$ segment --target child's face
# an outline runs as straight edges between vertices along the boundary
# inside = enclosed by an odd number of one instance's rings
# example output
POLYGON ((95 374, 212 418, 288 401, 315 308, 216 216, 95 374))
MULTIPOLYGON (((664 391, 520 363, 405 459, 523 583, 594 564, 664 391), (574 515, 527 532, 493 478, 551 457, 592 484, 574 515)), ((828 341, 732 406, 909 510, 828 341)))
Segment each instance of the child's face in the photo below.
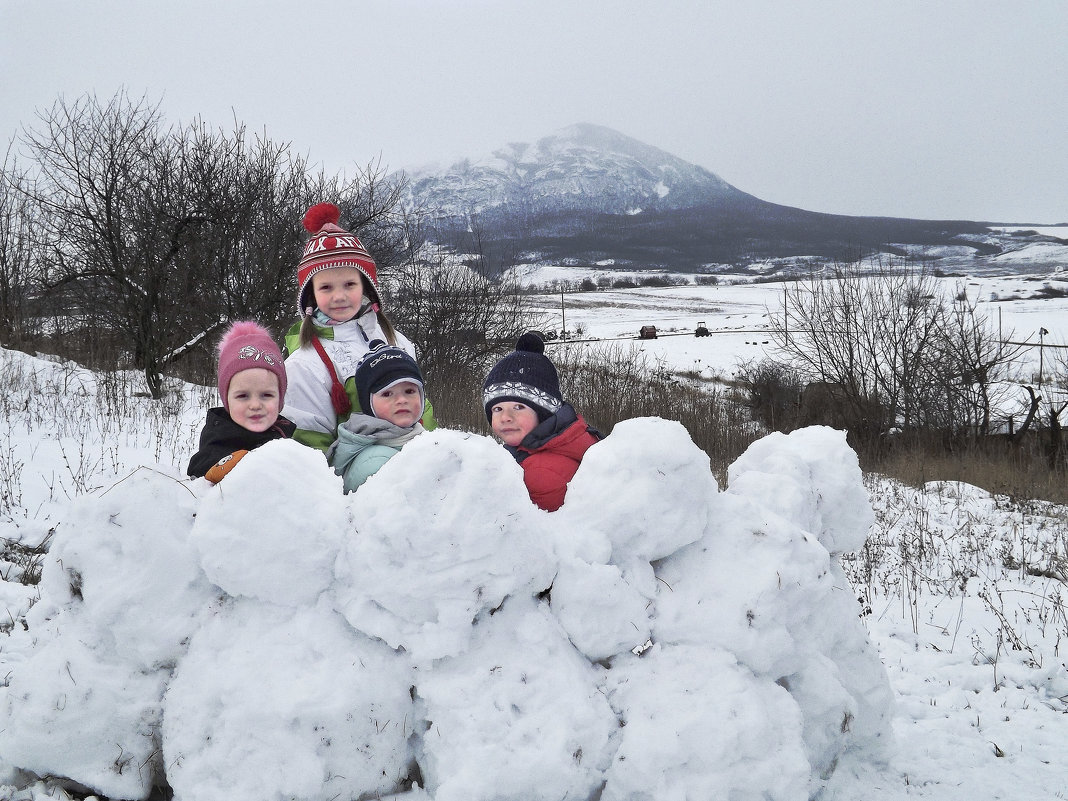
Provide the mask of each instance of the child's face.
POLYGON ((279 411, 279 389, 278 378, 273 372, 263 368, 250 368, 236 373, 231 379, 227 393, 227 406, 231 419, 243 428, 255 432, 263 432, 270 428, 278 419, 279 411))
POLYGON ((539 423, 536 412, 527 405, 514 401, 506 401, 495 405, 491 409, 491 426, 493 431, 506 445, 515 446, 519 445, 525 438, 539 423))
POLYGON ((408 427, 414 425, 421 417, 423 404, 421 390, 416 383, 409 381, 403 381, 371 396, 371 402, 374 414, 378 418, 386 420, 400 427, 408 427))
POLYGON ((353 319, 360 309, 363 298, 363 283, 362 274, 354 267, 337 267, 319 271, 311 278, 316 306, 332 319, 341 322, 353 319))

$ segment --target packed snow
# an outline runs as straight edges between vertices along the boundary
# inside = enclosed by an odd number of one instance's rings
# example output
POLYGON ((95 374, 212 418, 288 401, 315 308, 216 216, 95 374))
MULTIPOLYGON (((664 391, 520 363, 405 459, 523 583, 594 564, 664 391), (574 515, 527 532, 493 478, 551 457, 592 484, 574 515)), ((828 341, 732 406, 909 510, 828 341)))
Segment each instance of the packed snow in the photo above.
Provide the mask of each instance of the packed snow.
POLYGON ((584 461, 561 512, 548 514, 531 505, 513 458, 483 436, 440 430, 419 436, 356 493, 347 496, 319 453, 290 441, 274 441, 250 453, 220 485, 184 480, 176 469, 142 468, 105 491, 76 499, 57 522, 36 602, 5 644, 7 679, 0 691, 0 764, 11 787, 27 776, 61 776, 108 798, 144 798, 165 778, 177 799, 365 797, 394 792, 435 799, 715 797, 801 799, 817 793, 847 751, 885 759, 892 701, 887 675, 862 626, 858 604, 833 556, 861 546, 872 520, 856 459, 839 431, 813 427, 755 448, 736 464, 738 489, 720 493, 706 458, 678 423, 652 418, 622 422, 584 461))

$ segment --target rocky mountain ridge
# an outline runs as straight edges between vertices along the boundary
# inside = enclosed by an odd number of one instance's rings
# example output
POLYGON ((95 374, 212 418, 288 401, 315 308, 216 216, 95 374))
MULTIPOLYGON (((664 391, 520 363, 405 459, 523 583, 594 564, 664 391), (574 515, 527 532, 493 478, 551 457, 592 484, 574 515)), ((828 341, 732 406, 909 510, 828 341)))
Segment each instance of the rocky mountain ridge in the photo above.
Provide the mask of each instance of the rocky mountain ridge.
POLYGON ((689 272, 715 272, 769 259, 851 260, 878 253, 945 264, 947 269, 982 269, 993 259, 1012 262, 1004 256, 1024 250, 1028 268, 1037 259, 1045 267, 1068 266, 1068 241, 1037 233, 1001 231, 982 221, 930 220, 826 214, 767 202, 736 188, 712 172, 611 129, 589 124, 576 124, 531 143, 509 143, 483 159, 464 159, 440 170, 419 170, 408 175, 406 203, 425 212, 431 240, 457 253, 481 253, 485 261, 502 269, 520 262, 547 262, 689 272))

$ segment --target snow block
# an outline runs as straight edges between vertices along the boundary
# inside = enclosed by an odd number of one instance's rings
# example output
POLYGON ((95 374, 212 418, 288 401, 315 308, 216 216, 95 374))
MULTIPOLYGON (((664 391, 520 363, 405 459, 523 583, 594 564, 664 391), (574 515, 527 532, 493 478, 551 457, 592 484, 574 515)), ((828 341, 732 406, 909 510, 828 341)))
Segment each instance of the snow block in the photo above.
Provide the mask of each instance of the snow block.
POLYGON ((341 478, 334 474, 321 453, 291 440, 272 440, 244 457, 225 479, 205 494, 190 537, 206 576, 228 594, 295 606, 313 604, 332 581, 333 565, 342 542, 351 532, 351 523, 343 497, 341 478))
POLYGON ((845 432, 824 426, 813 426, 785 434, 773 433, 753 443, 728 469, 728 492, 745 496, 815 535, 831 554, 851 552, 861 548, 874 521, 870 500, 865 489, 857 455, 847 444, 845 432))
POLYGON ((412 756, 408 742, 413 726, 410 671, 404 659, 381 643, 353 632, 335 612, 322 608, 294 609, 241 599, 223 611, 197 632, 164 698, 163 749, 169 783, 180 801, 217 801, 226 797, 281 801, 363 797, 394 791, 409 772, 412 756))
POLYGON ((345 542, 337 561, 334 591, 338 608, 354 628, 407 651, 417 663, 461 653, 472 636, 472 622, 511 595, 532 595, 550 586, 556 570, 545 514, 532 505, 527 497, 518 466, 505 450, 486 437, 439 429, 416 437, 350 498, 354 532, 345 542))

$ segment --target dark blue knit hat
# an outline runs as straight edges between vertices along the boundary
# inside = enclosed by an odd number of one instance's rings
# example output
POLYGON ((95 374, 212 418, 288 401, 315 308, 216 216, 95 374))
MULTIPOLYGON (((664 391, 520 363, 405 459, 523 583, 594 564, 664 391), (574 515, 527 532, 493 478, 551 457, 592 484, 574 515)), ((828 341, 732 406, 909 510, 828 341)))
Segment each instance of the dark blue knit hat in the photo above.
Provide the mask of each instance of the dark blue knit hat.
POLYGON ((557 370, 551 361, 544 354, 544 341, 538 332, 531 331, 524 334, 517 341, 515 351, 502 358, 490 371, 483 385, 483 400, 487 419, 492 419, 491 407, 503 401, 516 401, 530 406, 537 414, 540 421, 556 413, 563 404, 557 370))
POLYGON ((404 381, 410 381, 418 385, 422 396, 425 410, 425 392, 422 374, 414 359, 403 349, 376 339, 369 343, 370 350, 357 365, 354 377, 358 398, 362 413, 369 416, 375 416, 371 402, 371 395, 375 394, 404 381))

